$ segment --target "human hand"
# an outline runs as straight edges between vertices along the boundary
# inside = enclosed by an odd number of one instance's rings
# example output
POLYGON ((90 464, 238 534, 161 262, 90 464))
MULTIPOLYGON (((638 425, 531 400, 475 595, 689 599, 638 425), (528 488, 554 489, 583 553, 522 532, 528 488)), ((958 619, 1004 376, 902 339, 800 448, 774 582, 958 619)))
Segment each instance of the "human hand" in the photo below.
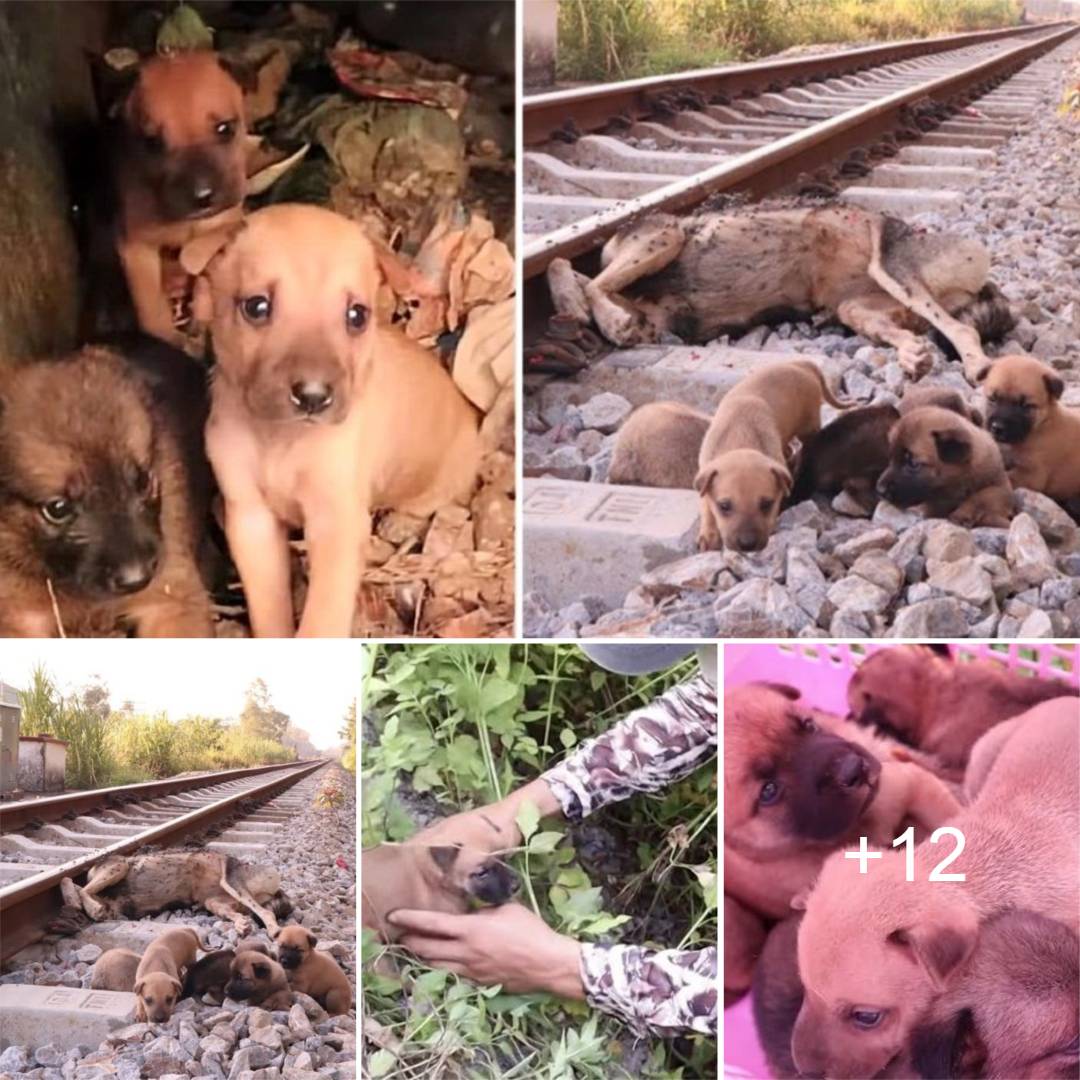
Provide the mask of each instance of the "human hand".
POLYGON ((584 989, 580 972, 580 946, 578 942, 554 931, 528 908, 515 902, 462 915, 427 911, 400 909, 389 914, 388 921, 406 931, 399 943, 435 966, 444 968, 483 985, 500 985, 511 993, 546 991, 568 998, 584 999, 584 989))

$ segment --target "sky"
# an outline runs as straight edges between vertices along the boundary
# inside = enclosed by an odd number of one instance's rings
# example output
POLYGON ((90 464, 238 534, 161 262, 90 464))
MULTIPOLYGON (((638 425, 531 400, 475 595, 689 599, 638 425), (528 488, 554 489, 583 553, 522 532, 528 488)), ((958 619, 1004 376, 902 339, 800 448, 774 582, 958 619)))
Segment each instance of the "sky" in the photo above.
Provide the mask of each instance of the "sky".
POLYGON ((247 687, 260 676, 266 682, 274 707, 289 715, 293 725, 306 730, 317 749, 328 749, 340 743, 337 733, 349 703, 355 700, 359 689, 362 644, 347 640, 152 640, 148 639, 14 640, 0 641, 0 680, 23 690, 36 663, 43 662, 62 692, 78 688, 98 675, 108 687, 113 708, 130 699, 138 712, 167 712, 171 718, 200 714, 226 719, 239 717, 247 687))

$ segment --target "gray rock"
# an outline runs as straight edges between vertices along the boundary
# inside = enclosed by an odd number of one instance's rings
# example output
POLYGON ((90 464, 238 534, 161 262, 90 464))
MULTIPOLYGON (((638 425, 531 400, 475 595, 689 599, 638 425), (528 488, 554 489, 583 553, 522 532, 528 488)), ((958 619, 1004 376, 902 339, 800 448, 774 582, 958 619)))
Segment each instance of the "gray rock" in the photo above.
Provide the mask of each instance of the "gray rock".
POLYGON ((1018 637, 1021 625, 1021 620, 1011 615, 1003 615, 1000 619, 997 627, 996 636, 1000 639, 1014 639, 1018 637))
POLYGON ((1006 551, 1006 557, 1012 569, 1014 584, 1018 589, 1030 585, 1038 585, 1057 574, 1053 558, 1035 520, 1025 512, 1014 517, 1009 530, 1006 551))
POLYGON ((928 599, 901 610, 895 618, 892 629, 894 636, 904 638, 951 638, 968 636, 969 627, 960 602, 952 596, 928 599))
POLYGON ((29 1070, 31 1061, 27 1048, 19 1045, 13 1045, 0 1052, 0 1073, 11 1073, 16 1074, 29 1070))
POLYGON ((592 428, 606 434, 615 431, 632 411, 632 405, 623 396, 609 392, 605 392, 595 396, 578 407, 581 419, 585 428, 592 428))
POLYGON ((974 558, 969 556, 949 562, 941 562, 928 559, 928 584, 942 592, 962 600, 977 607, 981 607, 994 598, 993 581, 989 572, 981 567, 974 558))
POLYGON ((580 451, 575 445, 565 445, 558 447, 547 456, 540 471, 541 474, 561 479, 583 481, 589 478, 589 469, 580 451))
POLYGON ((64 1054, 61 1048, 52 1043, 48 1043, 35 1050, 34 1055, 34 1060, 37 1065, 48 1067, 51 1066, 59 1066, 64 1060, 64 1054))
POLYGON ((970 625, 969 632, 970 637, 979 639, 995 637, 999 621, 1001 617, 999 612, 995 611, 978 622, 970 625))
POLYGON ((806 526, 811 528, 816 532, 820 531, 825 521, 823 513, 812 499, 807 499, 782 511, 777 520, 777 529, 786 529, 798 526, 806 526))
POLYGON ((723 551, 704 551, 664 564, 645 574, 641 579, 641 585, 652 595, 658 596, 682 589, 703 590, 714 589, 721 574, 728 572, 729 554, 723 551))
POLYGON ((527 592, 522 599, 523 630, 526 637, 548 637, 554 624, 554 614, 547 602, 538 592, 527 592))
POLYGON ((770 580, 757 578, 741 582, 716 600, 715 610, 719 635, 743 637, 792 636, 811 623, 810 618, 782 586, 770 580), (757 629, 756 633, 749 633, 750 628, 757 629), (763 632, 766 628, 771 628, 771 632, 763 632))
POLYGON ((949 562, 961 559, 975 554, 975 544, 969 530, 945 520, 933 520, 930 524, 925 536, 922 552, 927 559, 949 562))
POLYGON ((839 610, 845 610, 867 614, 880 614, 886 610, 891 600, 891 595, 883 589, 862 577, 853 574, 833 584, 828 590, 827 598, 839 610))
POLYGON ((866 638, 872 636, 873 632, 872 617, 865 612, 849 608, 845 608, 835 612, 829 624, 829 637, 845 639, 852 638, 866 638))
POLYGON ((851 573, 860 576, 888 593, 890 600, 898 594, 904 583, 904 574, 885 552, 873 551, 860 555, 851 568, 851 573))
POLYGON ((922 520, 919 514, 912 511, 899 508, 885 500, 881 498, 878 502, 871 519, 875 525, 883 526, 891 529, 895 532, 900 532, 917 524, 922 520))
POLYGON ((100 946, 93 944, 87 944, 76 950, 74 955, 78 961, 85 963, 92 963, 98 959, 102 954, 103 950, 100 946))
POLYGON ((861 555, 869 551, 890 549, 896 541, 896 533, 890 528, 872 528, 838 545, 834 550, 834 554, 846 563, 852 563, 861 555))
POLYGON ((790 546, 786 552, 785 563, 785 584, 790 592, 795 593, 809 586, 817 586, 825 584, 825 576, 815 560, 804 548, 790 546))
POLYGON ((1023 488, 1019 488, 1014 491, 1014 504, 1018 511, 1030 515, 1035 521, 1044 539, 1050 544, 1061 546, 1071 546, 1076 543, 1080 529, 1067 512, 1057 503, 1046 495, 1023 488))
POLYGON ((836 513, 855 518, 869 518, 871 514, 871 509, 863 504, 846 490, 842 490, 831 500, 831 507, 836 513))
POLYGON ((1054 625, 1049 614, 1041 610, 1033 610, 1024 620, 1021 625, 1017 636, 1023 639, 1036 638, 1048 638, 1054 636, 1054 625))
POLYGON ((1008 530, 1003 528, 983 527, 978 527, 968 530, 977 550, 995 556, 1005 556, 1008 530))
POLYGON ((1056 578, 1045 581, 1040 587, 1038 605, 1044 609, 1060 609, 1080 594, 1080 580, 1073 578, 1056 578))
POLYGON ((1006 560, 998 556, 980 552, 975 558, 975 562, 990 575, 995 593, 1006 590, 1011 583, 1012 577, 1010 568, 1006 560))
POLYGON ((273 1061, 276 1054, 269 1047, 253 1044, 238 1050, 233 1057, 229 1073, 229 1080, 236 1080, 241 1072, 268 1067, 273 1061))

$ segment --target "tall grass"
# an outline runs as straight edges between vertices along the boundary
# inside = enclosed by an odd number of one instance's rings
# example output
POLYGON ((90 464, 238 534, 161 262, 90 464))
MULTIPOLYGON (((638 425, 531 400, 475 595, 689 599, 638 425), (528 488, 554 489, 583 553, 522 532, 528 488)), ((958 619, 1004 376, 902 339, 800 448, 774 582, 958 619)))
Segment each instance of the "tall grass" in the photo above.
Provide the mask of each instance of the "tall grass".
POLYGON ((1022 9, 1022 0, 560 0, 559 11, 558 67, 560 80, 607 81, 667 73, 765 56, 798 45, 894 39, 1001 27, 1018 23, 1022 9))
POLYGON ((216 770, 286 762, 295 759, 295 753, 273 740, 255 736, 215 718, 192 716, 173 721, 166 714, 142 715, 129 711, 115 712, 87 694, 61 695, 44 667, 35 668, 28 689, 20 694, 22 734, 48 734, 67 741, 66 785, 70 788, 89 788, 161 778, 183 772, 216 770))

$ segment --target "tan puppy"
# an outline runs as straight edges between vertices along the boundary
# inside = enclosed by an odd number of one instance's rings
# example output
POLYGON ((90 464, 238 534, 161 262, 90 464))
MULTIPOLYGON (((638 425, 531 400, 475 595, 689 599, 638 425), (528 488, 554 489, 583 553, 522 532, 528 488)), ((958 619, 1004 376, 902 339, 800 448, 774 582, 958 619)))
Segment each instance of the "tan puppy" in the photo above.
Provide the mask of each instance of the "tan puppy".
POLYGON ((143 1021, 162 1022, 168 1020, 182 992, 184 975, 194 962, 200 945, 198 934, 188 927, 167 931, 155 938, 145 951, 136 970, 134 992, 139 1000, 137 1018, 143 1021))
POLYGON ((890 465, 878 480, 878 493, 900 507, 923 506, 928 517, 945 517, 964 526, 1008 527, 1013 512, 1012 491, 1000 451, 990 435, 956 413, 939 407, 921 407, 903 416, 889 433, 890 465))
POLYGON ((123 103, 113 149, 113 172, 119 207, 117 247, 141 328, 152 335, 178 343, 183 340, 174 327, 172 308, 163 284, 163 249, 179 249, 192 238, 239 222, 246 185, 243 89, 218 55, 207 50, 152 58, 139 66, 134 86, 123 103))
MULTIPOLYGON (((788 915, 793 898, 812 884, 827 856, 863 835, 886 846, 909 822, 929 831, 953 817, 961 807, 944 783, 903 749, 840 719, 807 707, 795 688, 774 684, 747 684, 725 693, 724 758, 724 852, 725 900, 734 900, 744 910, 736 911, 725 904, 725 954, 753 959, 754 951, 743 946, 751 914, 763 923, 788 915)), ((748 987, 753 963, 733 972, 726 962, 726 990, 736 995, 748 987)))
POLYGON ((362 893, 361 913, 363 926, 374 930, 384 942, 390 943, 399 939, 405 931, 388 924, 386 917, 398 908, 427 910, 458 914, 468 912, 473 902, 496 905, 507 902, 518 890, 520 883, 515 872, 495 856, 472 848, 457 846, 429 846, 418 844, 382 844, 363 851, 361 857, 362 893))
POLYGON ((317 938, 302 926, 291 925, 282 928, 275 939, 280 963, 285 970, 292 990, 305 993, 315 999, 331 1015, 339 1015, 348 1012, 353 1003, 352 987, 347 977, 329 953, 316 950, 317 938))
POLYGON ((609 483, 667 488, 690 489, 694 487, 700 449, 711 420, 709 415, 679 403, 665 401, 647 404, 634 411, 621 427, 615 441, 608 476, 609 483))
POLYGON ((90 985, 90 989, 98 989, 123 992, 133 992, 136 981, 136 975, 140 962, 140 956, 131 950, 122 948, 114 948, 104 952, 94 964, 90 985))
POLYGON ((964 848, 943 872, 965 874, 965 881, 929 881, 930 875, 956 848, 955 840, 916 846, 912 881, 905 881, 906 853, 887 850, 860 875, 860 862, 838 853, 827 861, 809 898, 798 936, 799 968, 806 994, 793 1035, 793 1059, 802 1074, 841 1078, 873 1076, 907 1045, 912 1031, 934 1001, 962 974, 979 940, 982 923, 1009 909, 1027 909, 1076 929, 1080 914, 1080 727, 1075 701, 1060 699, 1039 704, 1017 721, 973 803, 950 823, 965 836, 964 848))
POLYGON ((349 636, 374 510, 386 507, 421 516, 471 493, 480 453, 477 415, 434 356, 394 329, 378 325, 372 316, 380 277, 375 250, 359 225, 319 207, 281 204, 257 211, 223 251, 214 241, 193 244, 182 256, 189 269, 206 268, 196 290, 195 315, 210 324, 217 359, 206 447, 225 500, 226 534, 244 586, 253 630, 257 636, 290 636, 295 632, 288 543, 288 528, 304 528, 310 567, 308 594, 299 629, 300 636, 349 636))
POLYGON ((954 412, 980 427, 984 427, 984 420, 980 411, 969 402, 965 394, 952 387, 936 385, 915 385, 906 387, 898 407, 900 415, 906 415, 918 408, 932 406, 946 409, 954 412))
POLYGON ((1078 694, 1077 689, 1059 680, 1025 677, 995 663, 983 661, 955 662, 947 645, 895 645, 872 653, 853 674, 848 685, 849 717, 857 723, 934 755, 946 768, 961 775, 975 743, 991 728, 1045 700, 1078 694))
POLYGON ((260 949, 242 949, 236 953, 231 963, 229 979, 224 988, 227 996, 248 1005, 258 1005, 269 1011, 290 1009, 293 1003, 293 996, 284 970, 281 965, 260 949))
POLYGON ((980 381, 989 403, 988 426, 992 437, 1009 448, 1009 476, 1014 486, 1028 488, 1062 501, 1080 497, 1080 460, 1076 452, 1080 442, 1080 410, 1063 407, 1059 400, 1065 389, 1064 381, 1049 367, 1030 356, 1013 355, 1000 358, 983 370, 980 381))
POLYGON ((771 363, 743 379, 722 398, 702 443, 695 486, 701 498, 701 521, 698 545, 700 550, 727 548, 748 553, 766 547, 783 499, 793 484, 787 460, 792 439, 805 440, 819 431, 822 401, 843 409, 849 405, 832 395, 818 366, 807 360, 781 363, 771 363))

